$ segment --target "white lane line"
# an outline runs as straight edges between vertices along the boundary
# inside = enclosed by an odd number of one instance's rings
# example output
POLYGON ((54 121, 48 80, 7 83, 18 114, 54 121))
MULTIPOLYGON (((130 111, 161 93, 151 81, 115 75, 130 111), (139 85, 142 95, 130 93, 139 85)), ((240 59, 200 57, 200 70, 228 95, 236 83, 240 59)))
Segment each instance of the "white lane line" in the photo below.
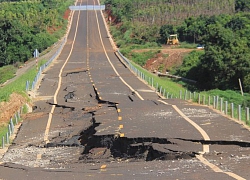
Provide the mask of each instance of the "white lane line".
MULTIPOLYGON (((178 113, 187 121, 200 132, 201 135, 203 136, 204 140, 210 140, 210 139, 207 133, 197 124, 185 115, 176 105, 172 105, 172 106, 176 111, 178 113)), ((209 153, 209 145, 203 145, 203 152, 201 153, 209 153)))
POLYGON ((108 55, 107 54, 106 49, 105 49, 101 34, 100 29, 99 23, 96 10, 95 11, 95 12, 97 23, 99 34, 102 46, 105 54, 111 66, 116 74, 125 85, 133 92, 142 100, 144 100, 141 95, 130 86, 119 74, 114 66, 111 61, 108 55))
MULTIPOLYGON (((225 172, 222 170, 217 166, 211 163, 205 158, 204 158, 202 154, 204 153, 208 153, 209 151, 209 145, 203 145, 203 151, 200 155, 196 155, 196 158, 200 160, 203 164, 208 166, 209 167, 215 172, 222 173, 226 174, 231 177, 238 180, 247 180, 242 177, 234 173, 230 172, 225 172)), ((210 140, 210 139, 206 132, 198 125, 190 119, 183 113, 181 111, 176 105, 172 105, 173 108, 187 121, 197 129, 202 135, 205 140, 210 140)), ((157 100, 167 105, 169 105, 169 104, 161 100, 157 100)))
MULTIPOLYGON (((59 78, 58 82, 58 86, 55 92, 54 97, 54 104, 57 104, 57 96, 59 91, 61 87, 62 78, 62 74, 63 70, 67 63, 72 53, 75 41, 78 28, 79 21, 80 15, 80 11, 79 11, 76 27, 76 28, 73 41, 71 47, 71 49, 68 56, 63 65, 58 76, 59 78)), ((46 127, 44 136, 44 140, 46 144, 49 142, 49 139, 48 139, 50 127, 52 120, 53 114, 56 106, 54 105, 52 105, 51 112, 50 110, 49 116, 46 127)), ((73 13, 72 17, 74 15, 73 13)), ((73 17, 72 18, 73 20, 73 17)))
POLYGON ((171 105, 166 102, 162 100, 159 100, 157 101, 161 102, 166 105, 171 105))
POLYGON ((200 160, 203 164, 208 166, 209 167, 215 172, 222 173, 226 174, 231 177, 238 180, 246 180, 246 179, 234 173, 230 172, 225 172, 222 170, 217 166, 211 163, 201 155, 196 155, 196 158, 200 160))
POLYGON ((155 93, 155 91, 146 89, 137 89, 137 91, 142 92, 147 92, 152 93, 150 92, 155 93))
MULTIPOLYGON (((210 140, 210 138, 206 132, 197 124, 185 115, 176 105, 172 105, 172 106, 178 114, 191 124, 191 125, 199 131, 202 136, 204 140, 210 140)), ((209 153, 209 145, 203 145, 203 152, 201 152, 202 154, 207 153, 209 153)), ((170 105, 164 101, 160 100, 158 100, 158 101, 163 103, 167 105, 170 105)))

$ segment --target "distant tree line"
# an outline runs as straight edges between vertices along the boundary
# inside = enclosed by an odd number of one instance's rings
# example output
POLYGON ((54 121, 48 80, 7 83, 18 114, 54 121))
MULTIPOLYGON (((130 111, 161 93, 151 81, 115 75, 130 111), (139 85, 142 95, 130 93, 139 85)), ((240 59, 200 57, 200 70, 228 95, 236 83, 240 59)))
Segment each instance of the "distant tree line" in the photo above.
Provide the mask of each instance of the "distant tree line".
POLYGON ((71 0, 41 0, 39 1, 0 1, 0 66, 11 64, 18 62, 24 62, 34 55, 33 54, 34 49, 41 51, 45 49, 50 46, 57 41, 60 36, 61 36, 59 32, 66 26, 66 20, 62 18, 64 13, 68 7, 73 1, 71 0))
POLYGON ((125 19, 138 22, 142 22, 148 25, 152 25, 177 24, 181 22, 188 17, 193 16, 205 15, 212 16, 210 15, 227 14, 231 14, 235 12, 235 0, 219 0, 221 1, 215 0, 132 0, 134 1, 128 0, 106 0, 105 3, 110 9, 117 22, 123 21, 125 19))

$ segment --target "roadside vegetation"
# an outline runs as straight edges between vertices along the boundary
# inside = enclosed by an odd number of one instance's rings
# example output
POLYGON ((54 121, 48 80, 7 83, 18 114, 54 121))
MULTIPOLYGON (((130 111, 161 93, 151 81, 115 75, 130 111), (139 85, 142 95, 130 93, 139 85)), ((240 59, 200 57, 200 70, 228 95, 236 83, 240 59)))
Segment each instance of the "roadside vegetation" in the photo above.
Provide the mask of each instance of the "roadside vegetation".
MULTIPOLYGON (((26 85, 26 81, 34 82, 33 81, 37 73, 37 70, 35 66, 34 66, 24 74, 22 75, 14 81, 9 84, 6 85, 2 87, 0 87, 0 102, 4 101, 8 101, 11 94, 15 92, 24 95, 22 96, 26 96, 25 91, 26 85)), ((39 67, 46 63, 48 61, 46 60, 41 60, 43 61, 39 61, 38 66, 39 67)))
MULTIPOLYGON (((69 10, 68 11, 68 6, 73 4, 74 0, 51 0, 29 1, 11 0, 13 1, 0 0, 0 78, 0 102, 9 101, 10 95, 13 93, 18 93, 28 99, 26 92, 25 94, 26 81, 33 81, 37 73, 36 67, 34 66, 21 76, 14 81, 6 85, 3 85, 6 81, 14 77, 17 69, 24 63, 32 58, 34 50, 37 49, 42 54, 47 51, 45 50, 59 40, 64 35, 66 30, 69 10)), ((8 130, 7 126, 7 122, 10 117, 3 117, 5 122, 0 122, 0 137, 5 136, 8 130)), ((39 61, 38 67, 46 62, 46 60, 39 61)), ((27 112, 27 107, 24 106, 23 113, 27 112)))
POLYGON ((172 1, 156 0, 152 1, 146 0, 126 1, 112 0, 103 0, 107 7, 106 13, 111 19, 110 30, 121 52, 127 57, 142 67, 144 66, 149 57, 153 57, 165 43, 170 34, 177 34, 181 44, 178 48, 195 48, 199 44, 204 45, 204 50, 194 51, 185 57, 181 66, 171 69, 171 73, 180 76, 197 81, 194 85, 182 82, 178 82, 179 87, 181 85, 189 90, 212 95, 216 93, 227 100, 231 102, 245 106, 250 106, 250 96, 247 92, 250 92, 250 33, 249 29, 250 19, 250 0, 238 0, 234 1, 226 0, 218 1, 214 0, 208 1, 198 0, 190 1, 186 0, 180 1, 172 1), (134 53, 134 49, 143 49, 154 49, 150 52, 146 53, 134 53), (243 86, 244 96, 241 96, 239 82, 239 78, 243 86))
POLYGON ((7 66, 1 67, 0 68, 0 75, 1 73, 0 80, 0 84, 2 84, 8 80, 14 77, 15 76, 16 68, 14 66, 10 65, 7 66))
POLYGON ((0 67, 7 65, 13 65, 23 63, 33 56, 34 49, 38 49, 40 53, 41 52, 54 43, 64 34, 66 27, 67 21, 68 20, 64 18, 64 14, 67 9, 69 5, 73 4, 74 0, 52 0, 30 1, 1 1, 0 6, 0 67))
MULTIPOLYGON (((60 39, 64 35, 67 25, 67 20, 69 11, 67 11, 69 5, 73 4, 74 0, 42 0, 40 1, 0 1, 0 55, 0 85, 4 83, 15 76, 16 70, 25 62, 32 58, 34 50, 37 49, 41 53, 60 39)), ((34 79, 36 72, 35 68, 33 68, 14 82, 10 84, 0 88, 0 101, 8 101, 10 93, 16 92, 24 94, 26 81, 34 79)))

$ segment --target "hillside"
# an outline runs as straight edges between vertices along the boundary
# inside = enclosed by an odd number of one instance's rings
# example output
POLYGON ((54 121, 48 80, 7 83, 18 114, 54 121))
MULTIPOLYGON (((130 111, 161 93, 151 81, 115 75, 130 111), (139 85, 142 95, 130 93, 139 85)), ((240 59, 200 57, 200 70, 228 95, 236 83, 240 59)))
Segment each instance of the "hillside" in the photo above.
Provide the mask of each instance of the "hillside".
MULTIPOLYGON (((197 81, 197 89, 202 90, 218 89, 225 90, 239 90, 239 79, 241 79, 243 85, 244 91, 249 92, 250 90, 250 33, 249 31, 250 17, 249 9, 250 5, 250 0, 224 0, 220 1, 212 0, 208 1, 202 0, 182 0, 170 1, 158 0, 150 1, 146 0, 138 1, 131 1, 105 0, 108 7, 107 11, 107 16, 111 17, 111 32, 119 48, 127 54, 137 48, 149 48, 164 45, 170 34, 177 34, 180 42, 186 44, 204 44, 204 53, 194 53, 186 58, 184 65, 180 66, 180 70, 176 70, 177 75, 185 77, 197 81)), ((157 68, 161 70, 169 69, 163 64, 158 67, 152 67, 151 70, 157 68)), ((144 66, 144 60, 135 60, 144 66)), ((155 65, 156 60, 152 60, 155 65)), ((178 54, 172 57, 179 56, 178 54)))
POLYGON ((8 1, 0 3, 0 67, 6 65, 13 64, 17 64, 23 63, 33 56, 34 49, 38 49, 40 53, 41 52, 56 42, 64 33, 66 27, 67 21, 63 17, 65 12, 69 5, 73 3, 73 0, 42 0, 40 1, 8 1))
POLYGON ((148 25, 155 25, 174 24, 178 24, 188 17, 194 17, 202 15, 207 16, 217 15, 222 14, 233 14, 235 11, 235 0, 208 0, 210 1, 204 0, 153 0, 134 0, 136 1, 126 0, 121 1, 119 0, 106 0, 105 2, 109 10, 110 14, 113 18, 113 21, 117 22, 124 21, 124 19, 130 20, 133 22, 141 22, 148 25))

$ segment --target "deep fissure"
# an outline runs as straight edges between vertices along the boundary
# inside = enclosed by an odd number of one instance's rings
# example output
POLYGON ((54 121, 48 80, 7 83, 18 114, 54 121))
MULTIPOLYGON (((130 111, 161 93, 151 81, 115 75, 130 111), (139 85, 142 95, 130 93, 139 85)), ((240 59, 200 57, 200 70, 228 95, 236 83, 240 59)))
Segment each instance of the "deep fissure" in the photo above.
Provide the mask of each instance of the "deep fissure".
POLYGON ((217 140, 197 140, 191 139, 175 138, 183 141, 188 141, 192 142, 199 143, 207 145, 236 145, 242 147, 250 147, 250 142, 238 141, 233 141, 217 140))
POLYGON ((71 107, 69 106, 56 104, 48 102, 46 102, 50 105, 56 105, 54 106, 59 107, 65 109, 70 109, 72 111, 76 110, 75 109, 75 107, 71 107))
POLYGON ((115 159, 130 159, 148 161, 157 160, 155 159, 163 160, 184 159, 191 158, 195 157, 196 152, 188 152, 171 150, 170 148, 160 148, 157 146, 166 145, 177 145, 165 138, 149 137, 137 137, 135 138, 119 137, 113 134, 101 135, 96 135, 96 127, 100 126, 101 123, 97 123, 95 119, 95 112, 89 112, 92 116, 91 123, 92 123, 89 127, 78 134, 73 136, 69 139, 65 139, 60 142, 51 142, 46 145, 46 147, 69 146, 74 146, 83 147, 83 151, 78 160, 84 160, 84 162, 89 162, 98 161, 98 159, 93 155, 93 151, 102 149, 101 155, 106 157, 103 159, 109 160, 110 158, 115 159))

